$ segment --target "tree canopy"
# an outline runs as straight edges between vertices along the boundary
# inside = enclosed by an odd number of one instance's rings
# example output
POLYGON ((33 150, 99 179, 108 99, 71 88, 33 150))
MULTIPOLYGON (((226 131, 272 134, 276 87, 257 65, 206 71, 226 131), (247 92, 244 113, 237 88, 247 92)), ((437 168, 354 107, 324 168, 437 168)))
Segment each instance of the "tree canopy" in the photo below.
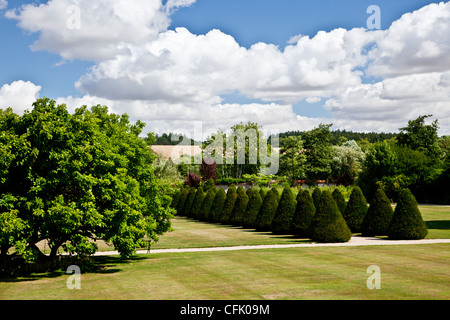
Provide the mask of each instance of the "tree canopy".
POLYGON ((6 255, 12 246, 27 259, 45 256, 37 246, 38 242, 46 240, 51 250, 50 257, 54 257, 61 248, 67 252, 83 256, 92 254, 98 249, 95 240, 102 239, 113 244, 123 256, 130 256, 143 244, 144 236, 156 242, 158 237, 171 229, 170 219, 175 211, 169 207, 171 200, 155 176, 152 167, 155 157, 145 140, 139 137, 144 126, 141 121, 131 124, 128 115, 109 114, 107 106, 80 107, 71 115, 64 104, 56 105, 56 101, 45 98, 33 102, 33 111, 27 111, 21 116, 13 113, 12 109, 0 110, 0 213, 0 241, 2 254, 6 255))

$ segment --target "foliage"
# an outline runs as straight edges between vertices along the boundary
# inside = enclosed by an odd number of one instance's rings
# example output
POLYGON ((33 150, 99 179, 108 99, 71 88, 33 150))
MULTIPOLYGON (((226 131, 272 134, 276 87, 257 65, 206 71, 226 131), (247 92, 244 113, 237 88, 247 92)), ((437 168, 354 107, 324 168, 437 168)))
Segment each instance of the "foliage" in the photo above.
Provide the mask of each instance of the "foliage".
POLYGON ((231 222, 231 216, 237 197, 237 191, 235 186, 231 185, 228 189, 226 194, 226 198, 222 211, 220 219, 220 222, 224 224, 230 224, 231 222))
POLYGON ((303 142, 300 137, 296 136, 292 136, 284 138, 283 145, 280 150, 280 175, 285 175, 291 183, 293 185, 297 180, 305 178, 305 170, 306 156, 303 147, 303 142))
POLYGON ((183 210, 183 214, 187 217, 192 217, 191 209, 194 201, 197 189, 194 187, 190 187, 189 190, 186 200, 184 204, 183 210))
POLYGON ((296 201, 293 195, 292 191, 290 187, 284 187, 276 212, 271 224, 271 229, 274 234, 289 234, 291 230, 291 226, 296 207, 296 201))
POLYGON ((20 116, 13 113, 12 109, 0 110, 0 199, 2 203, 2 223, 14 224, 16 231, 1 226, 2 253, 6 251, 8 245, 14 245, 18 253, 28 260, 38 257, 46 258, 36 245, 39 241, 47 240, 51 250, 49 258, 54 258, 60 248, 79 257, 94 254, 98 248, 93 240, 100 239, 113 243, 116 249, 125 257, 132 255, 136 249, 144 244, 144 236, 156 241, 158 237, 171 229, 170 219, 174 211, 169 207, 171 199, 153 172, 155 157, 145 140, 139 137, 144 126, 141 121, 131 124, 127 115, 110 114, 106 106, 94 106, 89 111, 86 106, 76 109, 72 115, 68 111, 66 105, 56 105, 55 101, 45 98, 33 102, 33 109, 20 116))
POLYGON ((176 207, 177 215, 182 216, 184 216, 184 209, 185 203, 189 194, 190 188, 189 186, 185 186, 180 189, 180 194, 178 202, 176 207))
POLYGON ((226 199, 227 195, 224 190, 225 189, 219 188, 214 198, 208 217, 208 221, 215 222, 220 222, 221 216, 222 216, 222 212, 226 199))
POLYGON ((330 191, 327 190, 322 192, 318 206, 311 225, 311 239, 317 242, 326 243, 347 242, 352 238, 352 234, 346 223, 335 202, 330 191))
POLYGON ((259 212, 255 222, 255 229, 258 231, 270 231, 273 218, 275 216, 277 209, 279 200, 279 196, 278 192, 275 188, 271 188, 266 194, 264 198, 259 212))
POLYGON ((165 159, 161 156, 157 155, 156 159, 155 159, 153 167, 154 167, 154 173, 157 178, 160 179, 168 180, 172 182, 182 180, 176 164, 170 159, 165 159))
POLYGON ((171 208, 176 209, 178 203, 180 198, 181 193, 181 189, 177 189, 176 192, 175 190, 172 196, 172 200, 170 206, 171 208))
POLYGON ((211 208, 213 204, 217 191, 218 190, 214 187, 215 188, 211 188, 207 191, 200 210, 200 215, 197 219, 209 221, 210 217, 211 208))
POLYGON ((408 127, 400 128, 400 132, 397 137, 398 144, 402 146, 406 146, 413 150, 415 150, 423 152, 429 156, 436 158, 440 155, 440 148, 438 144, 438 132, 437 134, 439 128, 437 120, 433 121, 431 125, 425 125, 425 119, 430 117, 433 115, 426 115, 424 116, 419 116, 417 119, 408 121, 408 127))
POLYGON ((201 213, 201 209, 205 196, 205 194, 202 187, 199 187, 196 192, 195 196, 190 212, 191 217, 196 219, 200 219, 202 215, 201 213))
POLYGON ((230 218, 230 223, 233 225, 238 226, 242 225, 242 220, 244 216, 249 200, 249 198, 245 190, 242 186, 238 186, 237 191, 237 196, 230 218))
POLYGON ((331 173, 331 166, 333 155, 332 146, 330 142, 331 135, 330 130, 331 124, 326 125, 322 124, 315 128, 305 133, 304 136, 304 146, 306 158, 306 175, 309 180, 327 180, 331 173))
POLYGON ((364 218, 361 230, 363 236, 380 236, 387 235, 389 228, 390 223, 393 215, 393 210, 390 201, 383 190, 384 189, 378 189, 375 194, 375 195, 370 203, 370 206, 364 218))
POLYGON ((314 202, 315 207, 317 208, 319 204, 322 192, 322 191, 319 187, 315 187, 312 193, 312 197, 314 202))
POLYGON ((218 167, 218 164, 214 162, 210 162, 210 160, 206 161, 205 159, 202 159, 202 163, 199 170, 203 180, 217 180, 217 176, 216 172, 218 167))
POLYGON ((394 212, 388 231, 388 236, 390 239, 401 240, 416 240, 425 238, 428 232, 425 222, 423 220, 415 198, 409 189, 404 189, 400 192, 397 205, 394 212))
POLYGON ((291 229, 291 233, 297 236, 305 238, 310 238, 311 226, 316 210, 312 197, 308 190, 300 190, 296 198, 297 202, 295 212, 292 221, 291 229))
POLYGON ((345 213, 345 209, 347 204, 345 199, 342 193, 339 188, 335 188, 332 193, 332 195, 338 207, 338 208, 342 215, 343 214, 345 213))
POLYGON ((348 226, 353 233, 361 232, 361 226, 368 209, 367 201, 361 189, 357 186, 355 186, 351 194, 350 199, 345 209, 343 216, 348 226))
POLYGON ((361 170, 362 166, 365 156, 365 154, 354 140, 346 142, 339 146, 334 146, 333 149, 334 156, 331 164, 332 170, 332 178, 336 183, 348 186, 353 184, 358 175, 361 170))
POLYGON ((187 177, 186 176, 185 184, 189 186, 194 188, 198 188, 199 187, 201 182, 201 178, 195 173, 191 173, 193 172, 189 173, 187 177))
POLYGON ((251 188, 247 190, 247 194, 249 199, 242 222, 242 226, 245 228, 255 228, 255 223, 257 216, 262 204, 262 198, 258 189, 256 188, 251 188))
POLYGON ((243 177, 243 181, 249 183, 254 186, 267 187, 274 183, 284 182, 287 181, 287 178, 283 176, 277 175, 264 175, 260 173, 256 174, 244 174, 243 177))

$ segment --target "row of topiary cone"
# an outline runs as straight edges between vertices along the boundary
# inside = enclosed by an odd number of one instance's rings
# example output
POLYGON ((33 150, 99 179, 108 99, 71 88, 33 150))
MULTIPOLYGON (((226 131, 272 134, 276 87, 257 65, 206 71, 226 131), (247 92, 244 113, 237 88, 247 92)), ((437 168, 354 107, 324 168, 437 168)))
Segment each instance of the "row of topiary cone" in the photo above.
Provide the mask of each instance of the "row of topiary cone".
POLYGON ((295 199, 291 188, 285 187, 280 195, 276 188, 272 188, 266 194, 262 189, 250 188, 247 192, 241 187, 230 186, 227 193, 222 189, 211 188, 205 193, 201 187, 197 189, 185 187, 174 195, 172 205, 177 211, 178 215, 194 218, 199 220, 241 226, 259 231, 271 231, 275 234, 289 234, 304 238, 309 238, 314 241, 328 243, 349 241, 354 233, 360 233, 364 236, 387 236, 392 239, 423 239, 427 234, 427 229, 421 215, 414 197, 408 189, 403 190, 400 194, 398 203, 394 211, 389 200, 382 189, 378 189, 369 207, 360 188, 355 186, 347 204, 339 189, 322 191, 316 187, 312 194, 307 190, 300 190, 295 199))

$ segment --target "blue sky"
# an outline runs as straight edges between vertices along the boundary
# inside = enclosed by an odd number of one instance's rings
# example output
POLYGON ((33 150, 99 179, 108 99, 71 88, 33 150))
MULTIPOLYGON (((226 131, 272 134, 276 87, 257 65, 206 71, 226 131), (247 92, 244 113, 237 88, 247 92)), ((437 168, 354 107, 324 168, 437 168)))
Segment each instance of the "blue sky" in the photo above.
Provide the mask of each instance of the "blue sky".
MULTIPOLYGON (((387 64, 382 45, 387 43, 387 51, 393 49, 389 38, 405 40, 405 47, 414 46, 416 51, 431 42, 429 57, 433 53, 446 55, 442 50, 449 50, 445 40, 435 41, 431 29, 429 42, 423 38, 411 40, 400 28, 390 30, 392 23, 398 20, 406 25, 423 23, 432 15, 446 27, 449 19, 439 15, 448 7, 447 2, 411 17, 411 22, 402 16, 440 1, 406 0, 384 1, 362 0, 357 1, 239 0, 164 0, 149 0, 157 6, 151 8, 141 0, 132 0, 123 3, 136 10, 131 12, 157 12, 159 20, 150 16, 141 29, 138 24, 121 17, 105 31, 81 28, 78 33, 62 31, 53 14, 62 8, 54 1, 0 0, 0 37, 3 43, 0 52, 0 87, 4 89, 3 101, 0 90, 0 104, 15 100, 5 94, 19 86, 18 81, 28 82, 26 86, 35 96, 57 98, 68 101, 109 102, 119 111, 127 110, 120 104, 124 101, 133 106, 133 115, 155 123, 154 129, 163 130, 179 124, 167 114, 159 116, 154 109, 168 103, 174 115, 183 103, 191 114, 205 114, 205 110, 218 110, 217 106, 231 105, 249 116, 274 126, 270 118, 251 111, 249 105, 273 106, 264 110, 265 114, 272 111, 277 114, 288 105, 288 113, 302 117, 302 125, 293 123, 292 131, 302 128, 309 118, 312 126, 327 118, 345 129, 364 130, 357 117, 346 123, 346 110, 356 108, 349 99, 354 93, 366 90, 362 99, 383 99, 386 92, 373 97, 372 92, 392 83, 397 89, 399 76, 412 81, 431 81, 423 75, 432 76, 432 72, 440 72, 441 79, 447 79, 448 66, 446 61, 415 73, 406 71, 406 63, 417 63, 421 66, 422 60, 406 61, 405 68, 401 68, 402 60, 394 55, 391 66, 387 64), (180 78, 173 79, 158 69, 162 61, 147 63, 140 80, 118 68, 126 64, 128 69, 137 68, 136 63, 146 50, 162 59, 152 48, 166 45, 176 72, 192 61, 193 65, 200 59, 214 60, 218 54, 208 51, 226 44, 230 52, 252 54, 262 52, 269 57, 284 55, 286 48, 294 50, 295 44, 287 42, 296 35, 308 36, 312 43, 305 41, 305 50, 299 45, 295 48, 304 53, 310 46, 317 50, 319 41, 318 32, 324 31, 327 38, 336 39, 336 29, 366 28, 366 22, 370 15, 366 11, 371 4, 381 8, 381 31, 371 52, 374 56, 373 70, 368 66, 369 60, 363 64, 354 62, 350 55, 342 61, 335 61, 330 57, 325 57, 324 65, 343 64, 331 73, 334 79, 317 86, 318 79, 311 75, 311 83, 292 73, 282 74, 269 58, 262 60, 267 73, 262 73, 261 80, 267 74, 267 92, 251 85, 259 79, 251 79, 236 88, 229 77, 212 84, 210 89, 206 82, 196 87, 186 79, 197 81, 189 71, 180 78), (174 38, 188 48, 188 41, 205 41, 205 53, 195 52, 176 68, 181 61, 173 62, 175 57, 174 38), (124 92, 119 100, 114 94, 121 85, 124 89, 129 83, 126 78, 150 84, 150 88, 134 95, 124 92), (94 55, 103 40, 113 48, 100 57, 94 55), (176 88, 170 91, 165 87, 159 91, 156 74, 164 79, 160 85, 173 84, 176 88), (278 49, 265 48, 260 51, 255 49, 256 42, 274 46, 278 49), (275 88, 269 87, 272 75, 273 81, 287 84, 275 88), (342 72, 342 89, 333 90, 339 84, 339 72, 342 72), (124 44, 131 54, 118 53, 124 44), (301 94, 292 96, 295 82, 301 94), (127 25, 120 31, 121 18, 127 25), (353 64, 352 68, 349 72, 346 64, 353 64), (187 28, 187 33, 180 32, 180 28, 187 28), (157 36, 165 35, 164 40, 158 40, 157 36), (30 48, 36 41, 38 49, 30 48), (214 29, 219 30, 216 34, 210 33, 214 29), (199 99, 189 99, 194 94, 199 99), (314 94, 308 90, 314 86, 314 94)), ((95 19, 87 15, 97 1, 60 0, 68 5, 79 4, 82 26, 95 26, 95 19)), ((214 68, 236 74, 242 61, 221 65, 216 60, 207 71, 198 69, 194 74, 203 73, 203 77, 217 78, 214 68)), ((376 124, 386 122, 376 118, 367 120, 367 130, 394 130, 397 125, 408 120, 399 118, 384 127, 376 124)), ((435 109, 442 112, 441 118, 447 118, 448 101, 440 98, 435 102, 435 109)), ((346 32, 344 37, 371 38, 371 33, 346 32)), ((200 120, 209 123, 208 127, 219 126, 220 115, 200 120)), ((311 59, 306 61, 299 73, 310 67, 311 59)), ((386 117, 400 117, 399 113, 386 112, 386 117)), ((104 8, 105 18, 115 8, 104 8)), ((365 113, 379 115, 372 109, 365 113)), ((390 104, 385 100, 385 111, 390 104)), ((280 118, 279 124, 288 121, 280 118)), ((367 45, 370 40, 360 40, 367 45)), ((436 97, 443 95, 438 91, 436 97)))

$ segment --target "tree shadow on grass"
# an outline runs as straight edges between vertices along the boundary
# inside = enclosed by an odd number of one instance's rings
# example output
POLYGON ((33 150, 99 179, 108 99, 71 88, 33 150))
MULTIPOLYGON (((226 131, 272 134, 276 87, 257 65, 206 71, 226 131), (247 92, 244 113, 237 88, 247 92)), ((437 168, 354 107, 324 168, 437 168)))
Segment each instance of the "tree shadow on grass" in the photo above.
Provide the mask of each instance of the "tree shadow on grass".
MULTIPOLYGON (((123 271, 119 266, 147 259, 149 257, 138 256, 127 258, 123 258, 119 256, 92 256, 88 260, 71 262, 71 265, 75 265, 79 266, 82 274, 113 274, 123 271)), ((0 282, 20 282, 33 281, 54 278, 65 276, 70 276, 71 274, 66 272, 68 265, 57 269, 44 272, 35 272, 28 274, 7 275, 3 274, 0 275, 0 282)))
POLYGON ((450 230, 450 220, 435 220, 431 221, 427 221, 425 222, 428 229, 435 229, 446 230, 450 230))

